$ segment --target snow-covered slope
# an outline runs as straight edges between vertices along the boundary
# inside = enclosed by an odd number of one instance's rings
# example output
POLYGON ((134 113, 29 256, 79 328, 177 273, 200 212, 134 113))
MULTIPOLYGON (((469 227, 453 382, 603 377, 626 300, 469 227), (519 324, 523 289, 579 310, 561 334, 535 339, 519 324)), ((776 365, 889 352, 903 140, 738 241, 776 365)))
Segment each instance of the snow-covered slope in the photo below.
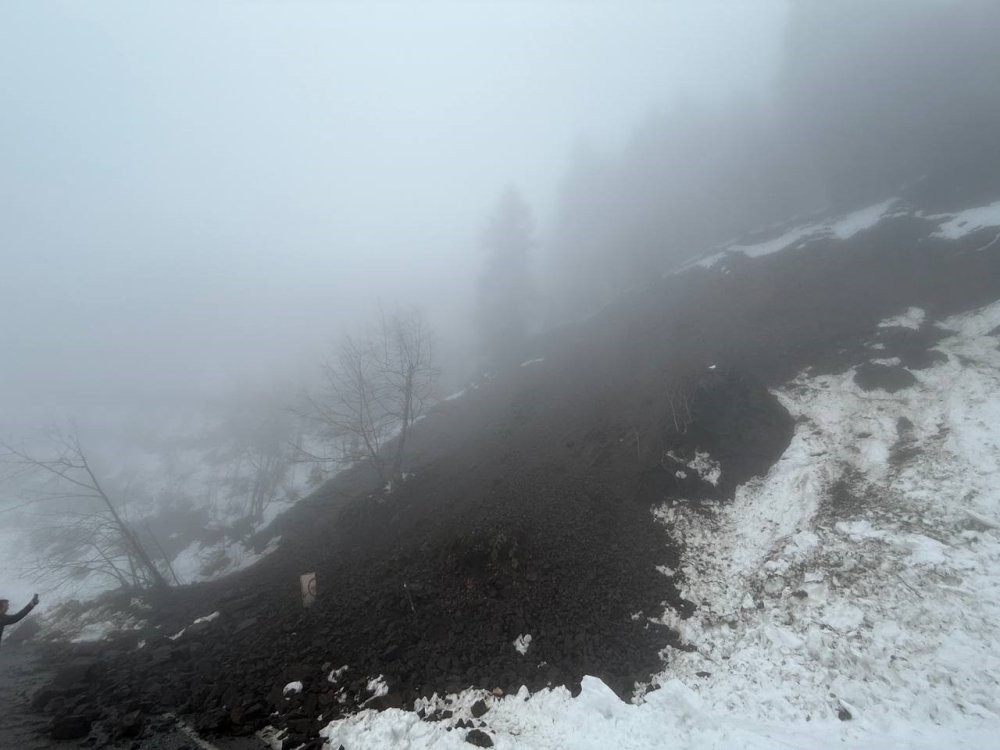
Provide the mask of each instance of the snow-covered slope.
MULTIPOLYGON (((995 332, 1000 323, 1000 302, 939 323, 954 333, 937 345, 948 360, 916 373, 917 385, 894 394, 859 389, 851 372, 817 377, 802 375, 775 393, 799 424, 791 445, 767 476, 739 488, 735 502, 706 515, 687 510, 682 500, 657 509, 657 516, 682 533, 688 550, 682 572, 686 596, 700 606, 687 621, 669 612, 661 619, 678 628, 693 651, 666 651, 664 671, 633 704, 625 704, 599 680, 587 677, 577 698, 562 688, 499 698, 476 691, 431 701, 423 708, 446 707, 454 711, 452 719, 425 723, 417 714, 398 710, 368 711, 330 724, 325 733, 333 748, 464 748, 467 729, 454 727, 480 698, 490 706, 481 719, 497 748, 863 748, 995 748, 1000 729, 1000 517, 1000 352, 995 332)), ((907 310, 886 328, 919 318, 921 311, 907 310)))

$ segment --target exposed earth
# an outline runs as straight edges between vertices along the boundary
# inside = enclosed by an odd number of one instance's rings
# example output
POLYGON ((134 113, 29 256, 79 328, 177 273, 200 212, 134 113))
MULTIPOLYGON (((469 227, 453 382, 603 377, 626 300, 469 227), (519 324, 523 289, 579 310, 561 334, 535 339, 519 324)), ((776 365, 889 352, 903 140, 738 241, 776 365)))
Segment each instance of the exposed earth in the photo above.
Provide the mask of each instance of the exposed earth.
MULTIPOLYGON (((702 604, 679 595, 681 578, 660 573, 680 569, 685 539, 654 520, 653 507, 671 498, 692 507, 729 502, 739 484, 767 472, 791 441, 795 422, 770 391, 801 373, 843 373, 855 367, 858 386, 888 393, 909 387, 913 374, 943 356, 932 348, 945 334, 930 321, 1000 299, 1000 245, 977 252, 983 242, 976 232, 956 241, 934 236, 935 223, 911 212, 894 215, 847 239, 821 236, 804 248, 751 259, 737 255, 660 280, 595 316, 536 341, 533 361, 486 379, 455 399, 443 401, 414 429, 406 483, 387 493, 364 465, 343 472, 272 525, 260 545, 280 535, 278 550, 245 572, 141 601, 120 595, 115 605, 140 617, 145 626, 88 650, 60 649, 56 682, 34 694, 32 705, 42 714, 100 742, 132 742, 170 724, 160 716, 175 713, 204 735, 248 736, 268 725, 284 730, 284 746, 320 747, 319 731, 327 721, 360 708, 412 707, 417 698, 473 686, 508 694, 562 683, 577 691, 585 674, 597 676, 623 698, 670 660, 677 634, 642 617, 671 608, 684 618, 702 604), (301 606, 299 575, 316 572, 319 596, 311 609, 301 606), (879 322, 913 308, 926 311, 926 319, 879 329, 879 322), (514 641, 531 635, 525 654, 514 641)), ((842 502, 859 502, 841 486, 842 502)))

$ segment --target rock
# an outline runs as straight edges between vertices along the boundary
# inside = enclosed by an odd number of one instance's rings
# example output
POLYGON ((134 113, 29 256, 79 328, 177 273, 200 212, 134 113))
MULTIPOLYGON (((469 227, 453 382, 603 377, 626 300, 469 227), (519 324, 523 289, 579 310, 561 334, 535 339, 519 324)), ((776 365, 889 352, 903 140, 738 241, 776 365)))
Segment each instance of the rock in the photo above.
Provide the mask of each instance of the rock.
POLYGON ((125 714, 122 718, 119 724, 119 728, 121 736, 126 737, 136 737, 141 733, 144 722, 143 714, 138 709, 125 714))
POLYGON ((838 712, 838 718, 842 721, 847 721, 853 719, 852 715, 848 709, 841 707, 838 712))
POLYGON ((493 746, 493 742, 489 735, 478 729, 473 729, 466 734, 465 741, 477 747, 488 748, 493 746))
POLYGON ((489 708, 486 704, 484 700, 480 699, 473 704, 471 708, 471 712, 472 716, 478 719, 488 712, 489 708))
POLYGON ((53 722, 51 732, 52 738, 58 740, 69 740, 82 738, 89 734, 91 727, 91 721, 84 716, 76 715, 57 717, 53 722))
POLYGON ((97 660, 87 657, 79 657, 60 667, 52 681, 52 686, 58 689, 65 689, 85 684, 93 677, 97 664, 97 660))

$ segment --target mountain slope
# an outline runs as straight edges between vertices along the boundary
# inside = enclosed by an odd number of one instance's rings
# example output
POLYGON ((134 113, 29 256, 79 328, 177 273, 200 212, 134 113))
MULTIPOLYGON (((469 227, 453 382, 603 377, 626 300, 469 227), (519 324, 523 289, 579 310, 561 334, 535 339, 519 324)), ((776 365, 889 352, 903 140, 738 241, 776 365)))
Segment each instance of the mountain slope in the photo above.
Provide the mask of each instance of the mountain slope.
MULTIPOLYGON (((363 466, 348 471, 275 523, 279 550, 252 568, 218 582, 180 590, 150 615, 151 626, 93 664, 80 699, 95 716, 124 696, 140 696, 147 709, 187 713, 203 730, 245 733, 269 723, 288 729, 288 745, 308 740, 329 720, 333 747, 385 747, 390 735, 427 747, 459 746, 465 732, 448 732, 483 693, 464 692, 450 709, 425 697, 474 688, 513 693, 565 684, 581 698, 557 690, 498 701, 484 718, 497 743, 512 747, 563 747, 574 723, 620 722, 621 734, 595 734, 618 746, 656 747, 650 722, 664 722, 693 741, 790 741, 806 721, 840 728, 840 711, 868 718, 886 706, 886 691, 863 687, 885 653, 890 615, 906 605, 925 626, 906 641, 891 685, 934 678, 947 666, 980 662, 987 681, 993 664, 968 642, 993 630, 960 626, 963 658, 919 651, 934 622, 910 597, 940 572, 945 597, 963 597, 962 566, 991 559, 998 499, 986 491, 995 474, 997 445, 991 431, 964 413, 975 396, 995 410, 988 325, 1000 294, 1000 248, 991 219, 925 216, 915 206, 893 203, 747 242, 680 274, 671 275, 542 342, 540 358, 443 403, 413 431, 410 479, 386 495, 363 466), (320 600, 308 611, 298 603, 298 574, 316 571, 320 600), (764 723, 716 737, 717 716, 764 723), (421 709, 441 721, 428 723, 397 708, 421 709), (831 566, 841 556, 856 560, 853 574, 831 566), (978 484, 962 486, 973 466, 982 474, 978 484), (926 497, 936 488, 948 496, 938 507, 926 497), (358 708, 392 708, 377 717, 358 708)), ((995 707, 964 685, 909 694, 907 706, 928 695, 942 707, 920 721, 954 720, 963 708, 991 717, 995 707)), ((996 598, 988 595, 976 621, 987 622, 996 598)))

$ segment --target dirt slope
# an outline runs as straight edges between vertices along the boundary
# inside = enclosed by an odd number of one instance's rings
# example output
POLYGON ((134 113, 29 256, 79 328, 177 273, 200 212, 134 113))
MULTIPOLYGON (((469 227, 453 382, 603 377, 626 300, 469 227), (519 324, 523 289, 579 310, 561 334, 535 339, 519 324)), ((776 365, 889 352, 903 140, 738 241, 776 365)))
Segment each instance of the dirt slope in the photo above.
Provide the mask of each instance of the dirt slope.
MULTIPOLYGON (((938 317, 1000 298, 1000 247, 972 253, 976 238, 955 242, 933 238, 928 220, 906 216, 888 219, 848 241, 818 240, 802 251, 726 263, 668 278, 539 344, 542 360, 500 375, 455 400, 440 404, 414 431, 408 481, 386 496, 363 466, 344 473, 276 523, 280 550, 252 569, 220 582, 175 591, 151 616, 157 627, 93 661, 84 688, 65 683, 47 710, 96 717, 129 704, 144 712, 178 711, 206 730, 243 733, 270 722, 289 727, 291 742, 312 738, 321 722, 371 700, 369 680, 380 675, 387 691, 367 706, 406 704, 418 696, 472 685, 506 691, 555 683, 575 685, 584 674, 594 674, 622 693, 660 667, 659 651, 673 642, 673 634, 645 620, 668 604, 684 614, 700 603, 683 601, 657 566, 677 567, 684 545, 653 523, 650 505, 670 497, 697 504, 730 499, 737 484, 766 471, 788 445, 792 421, 767 390, 801 370, 844 371, 871 358, 863 346, 881 319, 916 305, 938 317), (308 612, 298 602, 297 577, 308 570, 318 574, 320 597, 308 612), (689 467, 699 451, 722 465, 716 484, 689 467), (173 641, 166 637, 215 610, 220 618, 173 641), (534 638, 526 655, 514 649, 513 640, 524 633, 534 638), (286 698, 281 687, 299 679, 304 691, 286 698), (348 665, 333 683, 330 672, 348 665)), ((928 328, 887 340, 880 357, 901 357, 903 370, 927 360, 936 332, 928 328)))

